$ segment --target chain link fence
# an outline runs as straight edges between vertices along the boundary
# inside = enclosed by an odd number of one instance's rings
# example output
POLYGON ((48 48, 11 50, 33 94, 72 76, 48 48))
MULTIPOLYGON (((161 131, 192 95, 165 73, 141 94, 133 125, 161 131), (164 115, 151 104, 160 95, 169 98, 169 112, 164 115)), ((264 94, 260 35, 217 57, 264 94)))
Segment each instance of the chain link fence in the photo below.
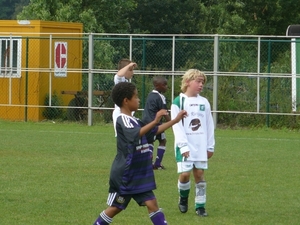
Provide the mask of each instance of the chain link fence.
POLYGON ((216 124, 228 126, 262 126, 299 128, 300 103, 300 84, 297 72, 292 72, 293 65, 297 66, 297 53, 292 49, 293 44, 298 46, 298 39, 292 39, 290 37, 260 36, 208 35, 152 35, 100 34, 47 34, 37 37, 28 34, 16 35, 0 34, 0 63, 1 67, 0 82, 0 119, 8 120, 29 121, 55 120, 86 123, 90 125, 100 122, 112 123, 111 113, 114 107, 110 94, 114 84, 113 77, 116 73, 118 61, 123 58, 128 58, 139 64, 131 81, 137 85, 141 102, 141 109, 134 115, 141 117, 144 104, 148 94, 152 89, 152 77, 158 75, 166 76, 169 88, 165 94, 170 105, 174 97, 180 93, 180 87, 181 77, 185 71, 191 68, 198 68, 206 73, 208 80, 202 95, 208 98, 211 104, 216 124))

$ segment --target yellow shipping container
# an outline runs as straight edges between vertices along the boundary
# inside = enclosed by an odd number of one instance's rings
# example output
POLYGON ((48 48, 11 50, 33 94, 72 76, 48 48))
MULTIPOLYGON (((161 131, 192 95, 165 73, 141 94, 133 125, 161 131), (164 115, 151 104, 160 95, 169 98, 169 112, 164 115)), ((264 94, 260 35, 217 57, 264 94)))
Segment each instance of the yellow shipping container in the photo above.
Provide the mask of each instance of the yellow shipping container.
POLYGON ((58 22, 33 20, 29 21, 5 20, 0 20, 0 64, 1 68, 0 75, 0 119, 19 120, 40 121, 44 119, 43 112, 46 108, 37 106, 44 106, 46 97, 51 89, 51 95, 55 94, 61 96, 62 103, 65 107, 74 96, 68 95, 61 95, 62 91, 69 90, 76 91, 80 91, 82 87, 82 35, 83 27, 81 23, 58 22))

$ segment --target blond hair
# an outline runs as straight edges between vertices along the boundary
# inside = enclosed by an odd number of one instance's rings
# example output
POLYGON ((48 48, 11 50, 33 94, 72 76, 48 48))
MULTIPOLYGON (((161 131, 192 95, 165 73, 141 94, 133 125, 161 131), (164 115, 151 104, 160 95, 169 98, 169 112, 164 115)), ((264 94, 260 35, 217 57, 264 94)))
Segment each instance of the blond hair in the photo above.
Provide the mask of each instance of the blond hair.
POLYGON ((185 72, 185 73, 182 77, 181 86, 181 90, 184 94, 185 93, 187 89, 188 81, 191 81, 196 79, 200 77, 202 77, 204 80, 204 84, 206 83, 207 79, 205 74, 199 70, 195 69, 189 69, 189 70, 185 72))

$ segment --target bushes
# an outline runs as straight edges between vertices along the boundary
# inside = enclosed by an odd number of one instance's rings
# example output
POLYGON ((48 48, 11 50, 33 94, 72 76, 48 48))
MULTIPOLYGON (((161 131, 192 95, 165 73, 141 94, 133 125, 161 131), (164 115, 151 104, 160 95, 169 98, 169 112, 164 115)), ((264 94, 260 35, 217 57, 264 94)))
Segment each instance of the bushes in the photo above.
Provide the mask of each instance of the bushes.
MULTIPOLYGON (((63 116, 63 109, 55 106, 61 106, 62 104, 62 100, 54 93, 51 97, 51 107, 46 107, 44 111, 43 112, 43 116, 47 119, 51 120, 64 117, 63 116)), ((44 104, 45 106, 49 106, 49 94, 47 94, 45 98, 44 104)))

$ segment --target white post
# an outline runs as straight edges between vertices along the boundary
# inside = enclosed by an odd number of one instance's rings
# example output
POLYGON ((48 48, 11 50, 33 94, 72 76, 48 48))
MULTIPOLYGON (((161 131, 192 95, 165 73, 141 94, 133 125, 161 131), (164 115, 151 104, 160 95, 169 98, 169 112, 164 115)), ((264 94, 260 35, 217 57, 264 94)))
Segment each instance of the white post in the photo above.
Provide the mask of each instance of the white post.
POLYGON ((291 69, 292 81, 291 79, 292 85, 292 112, 296 112, 297 110, 297 97, 296 76, 297 73, 296 68, 296 42, 295 44, 296 39, 294 38, 292 38, 291 41, 291 69))
POLYGON ((260 73, 260 59, 261 43, 261 37, 259 37, 258 40, 258 45, 257 60, 257 112, 261 111, 260 110, 260 75, 259 77, 260 73))
MULTIPOLYGON (((12 84, 13 68, 13 64, 12 66, 13 59, 12 61, 13 57, 13 44, 12 35, 10 35, 10 36, 9 53, 7 57, 8 57, 9 61, 10 72, 9 75, 9 104, 13 103, 12 102, 12 84)), ((8 63, 8 60, 7 61, 8 63)))
POLYGON ((52 71, 51 73, 52 69, 52 36, 50 33, 49 42, 49 106, 51 106, 52 94, 52 71))
POLYGON ((212 107, 214 112, 212 113, 213 115, 214 125, 215 129, 217 125, 217 108, 218 88, 218 79, 219 61, 219 36, 217 35, 215 35, 214 40, 214 63, 213 70, 214 68, 213 85, 213 107, 212 107))
POLYGON ((171 96, 172 94, 171 99, 173 103, 174 95, 174 83, 175 79, 174 75, 175 67, 175 36, 174 34, 172 41, 172 85, 171 96))
POLYGON ((93 34, 89 34, 89 49, 88 56, 89 54, 88 61, 88 98, 88 125, 91 126, 92 126, 93 117, 92 114, 93 110, 91 109, 92 105, 93 89, 93 63, 94 59, 93 38, 93 34))

